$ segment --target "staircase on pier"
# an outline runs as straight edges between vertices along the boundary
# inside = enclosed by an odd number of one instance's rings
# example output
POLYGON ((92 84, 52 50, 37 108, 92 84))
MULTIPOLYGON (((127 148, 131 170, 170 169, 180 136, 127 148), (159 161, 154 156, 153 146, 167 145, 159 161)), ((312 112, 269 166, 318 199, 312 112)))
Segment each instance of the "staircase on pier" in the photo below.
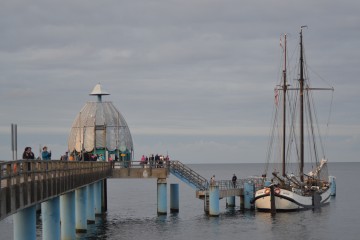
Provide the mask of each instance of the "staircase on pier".
POLYGON ((198 191, 204 191, 208 189, 209 184, 208 180, 200 175, 184 164, 179 161, 170 161, 169 172, 190 186, 198 191))

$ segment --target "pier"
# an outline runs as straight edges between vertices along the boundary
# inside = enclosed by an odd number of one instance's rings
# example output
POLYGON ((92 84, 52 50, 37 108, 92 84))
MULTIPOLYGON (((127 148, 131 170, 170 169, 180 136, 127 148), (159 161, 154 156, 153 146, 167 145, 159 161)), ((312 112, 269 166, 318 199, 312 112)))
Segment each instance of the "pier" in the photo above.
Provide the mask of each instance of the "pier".
MULTIPOLYGON (((204 211, 213 216, 219 216, 219 199, 227 198, 231 206, 235 205, 235 195, 240 197, 243 208, 253 209, 250 202, 246 203, 246 195, 249 195, 245 187, 248 182, 254 191, 256 179, 239 179, 234 186, 232 181, 217 181, 210 186, 209 181, 179 161, 169 161, 160 167, 142 164, 138 161, 116 162, 107 162, 103 161, 91 162, 62 161, 58 160, 45 161, 40 160, 21 160, 2 162, 0 174, 1 179, 0 202, 0 220, 14 214, 14 239, 36 239, 36 206, 41 205, 43 228, 43 239, 72 239, 76 237, 76 233, 86 232, 87 225, 94 223, 96 215, 104 214, 107 210, 107 178, 132 178, 157 179, 157 211, 159 215, 167 214, 167 179, 171 173, 196 191, 196 197, 204 201, 204 211)), ((179 191, 178 184, 170 184, 170 212, 179 212, 179 191)))

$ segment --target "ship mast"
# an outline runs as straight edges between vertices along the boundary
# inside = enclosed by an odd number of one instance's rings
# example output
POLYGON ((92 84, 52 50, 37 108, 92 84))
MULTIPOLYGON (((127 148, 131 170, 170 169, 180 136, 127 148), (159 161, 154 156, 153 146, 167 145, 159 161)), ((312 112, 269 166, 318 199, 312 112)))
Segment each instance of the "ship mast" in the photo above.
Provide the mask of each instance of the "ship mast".
POLYGON ((302 183, 304 180, 304 129, 304 70, 303 49, 303 42, 302 29, 307 26, 301 26, 300 37, 300 77, 299 81, 300 85, 300 179, 302 183))
POLYGON ((283 88, 282 86, 283 94, 283 134, 282 141, 283 139, 282 148, 282 176, 284 177, 286 176, 285 161, 286 156, 285 156, 286 136, 286 94, 287 88, 286 75, 287 71, 286 69, 287 65, 286 56, 287 47, 286 42, 287 44, 287 38, 286 40, 287 35, 285 33, 284 38, 284 57, 283 76, 283 88))

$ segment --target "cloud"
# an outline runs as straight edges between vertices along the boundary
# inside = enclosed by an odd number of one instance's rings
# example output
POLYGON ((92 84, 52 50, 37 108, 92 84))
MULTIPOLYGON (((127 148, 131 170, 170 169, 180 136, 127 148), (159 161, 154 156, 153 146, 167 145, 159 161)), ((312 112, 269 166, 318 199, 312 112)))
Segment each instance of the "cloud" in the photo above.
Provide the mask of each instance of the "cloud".
MULTIPOLYGON (((269 129, 273 100, 273 90, 280 77, 281 52, 279 48, 279 35, 287 31, 289 38, 289 59, 296 61, 295 53, 298 42, 299 26, 306 24, 310 27, 305 32, 306 59, 311 67, 310 77, 327 79, 318 83, 335 87, 331 122, 329 135, 350 138, 357 135, 360 115, 358 108, 360 82, 357 81, 360 50, 356 47, 360 34, 359 28, 358 1, 333 2, 323 1, 287 2, 275 0, 250 2, 229 0, 163 1, 36 1, 30 5, 23 1, 0 2, 0 29, 2 36, 0 43, 0 109, 1 115, 0 126, 1 138, 6 146, 8 141, 6 133, 11 123, 17 123, 23 135, 37 137, 39 143, 47 142, 51 135, 58 141, 53 143, 60 155, 66 145, 67 134, 76 115, 86 101, 94 101, 94 97, 88 96, 94 85, 100 82, 111 95, 103 99, 113 102, 126 119, 135 138, 140 138, 139 142, 153 148, 158 145, 143 142, 149 136, 179 137, 182 145, 175 141, 171 148, 181 147, 183 156, 204 154, 204 159, 216 159, 209 157, 211 149, 227 149, 228 155, 235 154, 233 143, 217 140, 223 137, 257 137, 262 139, 249 140, 248 148, 257 151, 250 143, 264 149, 269 129), (186 147, 186 139, 192 147, 186 147)), ((328 110, 324 103, 332 97, 321 97, 322 104, 319 111, 328 110)), ((354 148, 350 158, 356 161, 358 154, 354 148)), ((251 159, 251 151, 244 150, 245 159, 251 159)))

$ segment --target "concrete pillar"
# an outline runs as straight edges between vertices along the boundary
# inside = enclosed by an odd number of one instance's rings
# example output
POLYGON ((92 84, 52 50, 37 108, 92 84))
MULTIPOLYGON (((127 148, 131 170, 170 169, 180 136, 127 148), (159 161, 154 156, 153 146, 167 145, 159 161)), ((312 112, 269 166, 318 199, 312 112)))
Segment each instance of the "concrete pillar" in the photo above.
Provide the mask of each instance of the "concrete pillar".
POLYGON ((99 182, 94 183, 94 206, 95 216, 103 215, 102 214, 102 181, 97 181, 99 182))
POLYGON ((56 197, 42 203, 41 204, 42 227, 42 239, 45 240, 59 240, 61 235, 60 220, 60 197, 56 197))
POLYGON ((170 184, 170 212, 173 213, 179 212, 179 184, 170 184))
POLYGON ((75 192, 73 191, 60 196, 60 207, 61 229, 61 239, 64 240, 76 239, 75 220, 75 192))
POLYGON ((331 190, 330 188, 331 192, 330 195, 332 196, 336 196, 336 178, 333 176, 329 176, 329 181, 331 185, 330 186, 331 190))
POLYGON ((86 186, 87 192, 87 223, 90 224, 94 224, 95 222, 95 215, 94 198, 94 184, 90 184, 86 186))
POLYGON ((103 213, 107 212, 107 181, 106 177, 103 181, 102 179, 102 190, 103 188, 102 193, 102 211, 103 213))
POLYGON ((254 184, 250 182, 248 182, 244 184, 244 208, 247 209, 251 210, 255 208, 254 205, 253 201, 255 193, 254 184))
POLYGON ((210 186, 209 199, 209 215, 212 216, 219 216, 219 186, 212 185, 210 186))
POLYGON ((245 207, 244 204, 245 200, 244 202, 244 195, 240 195, 240 199, 239 203, 241 211, 242 209, 243 211, 245 207))
POLYGON ((226 206, 229 207, 235 207, 236 206, 235 201, 235 196, 229 196, 231 197, 227 197, 226 200, 226 206))
POLYGON ((21 240, 25 239, 30 240, 36 240, 36 208, 35 206, 31 206, 19 211, 15 214, 13 216, 13 222, 14 240, 21 240))
POLYGON ((75 192, 75 220, 76 224, 75 229, 76 229, 76 233, 83 233, 87 232, 87 191, 86 187, 81 187, 83 188, 76 189, 75 192))
POLYGON ((160 177, 157 181, 157 213, 160 215, 166 215, 167 213, 167 184, 166 179, 160 179, 160 177))

